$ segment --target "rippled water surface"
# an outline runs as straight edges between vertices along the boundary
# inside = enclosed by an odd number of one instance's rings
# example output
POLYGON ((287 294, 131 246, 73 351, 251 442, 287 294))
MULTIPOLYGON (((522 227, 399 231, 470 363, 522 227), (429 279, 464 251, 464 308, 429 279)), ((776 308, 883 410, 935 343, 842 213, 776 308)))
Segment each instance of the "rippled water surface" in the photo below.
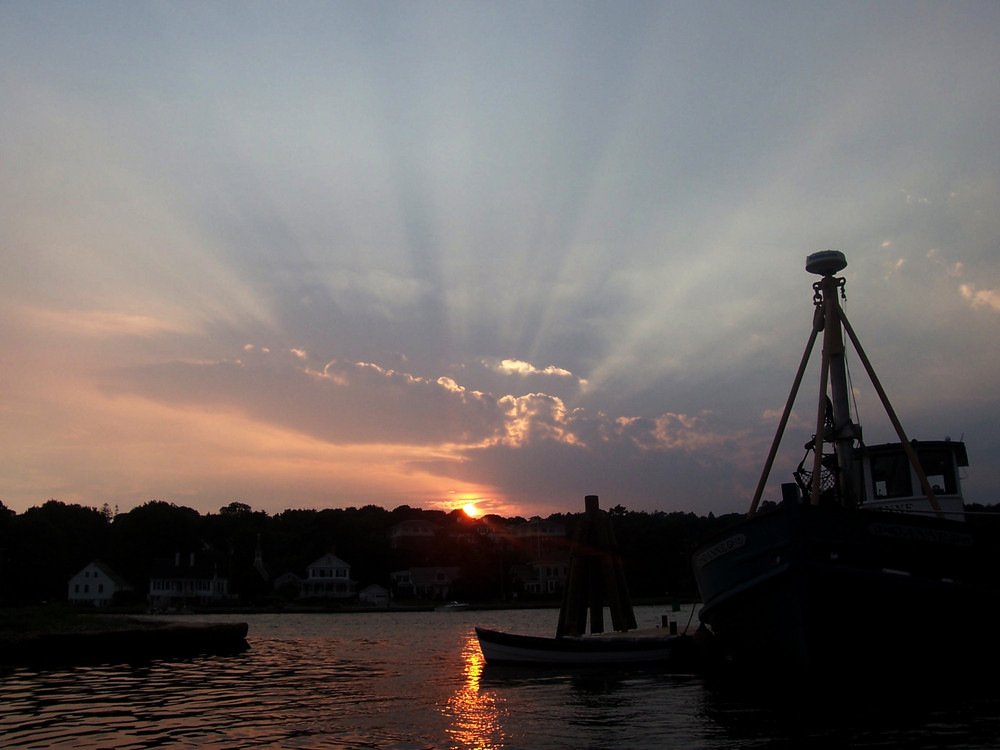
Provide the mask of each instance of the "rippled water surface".
MULTIPOLYGON (((790 747, 979 748, 1000 747, 1000 702, 996 694, 956 695, 955 686, 941 686, 941 693, 896 701, 894 695, 853 700, 849 694, 835 704, 792 691, 779 697, 756 685, 717 685, 698 677, 653 671, 533 670, 485 667, 473 630, 475 624, 532 634, 553 635, 556 610, 496 612, 217 616, 197 619, 249 621, 251 649, 241 655, 52 670, 10 669, 0 673, 0 748, 167 748, 171 747, 394 748, 721 748, 790 747)), ((661 609, 637 608, 640 626, 659 623, 661 609)))

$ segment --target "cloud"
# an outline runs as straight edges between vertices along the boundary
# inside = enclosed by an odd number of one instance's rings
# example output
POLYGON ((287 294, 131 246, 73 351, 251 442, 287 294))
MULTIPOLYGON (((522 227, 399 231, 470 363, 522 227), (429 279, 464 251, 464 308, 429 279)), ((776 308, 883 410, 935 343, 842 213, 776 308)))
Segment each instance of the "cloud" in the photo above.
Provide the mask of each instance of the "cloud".
POLYGON ((1000 111, 1000 5, 982 4, 945 16, 933 5, 785 7, 523 4, 503 8, 326 4, 306 11, 130 5, 119 25, 80 7, 21 3, 0 24, 3 273, 0 277, 0 336, 5 358, 0 447, 11 458, 0 492, 24 504, 37 492, 90 492, 96 504, 142 484, 162 495, 174 485, 216 509, 233 489, 277 504, 340 503, 364 495, 364 469, 369 468, 373 492, 415 503, 452 491, 558 509, 561 496, 606 489, 634 501, 708 510, 738 495, 771 436, 760 414, 780 408, 811 322, 811 281, 802 270, 805 254, 830 247, 846 252, 849 314, 898 410, 927 432, 944 429, 992 447, 1000 370, 993 348, 1000 281, 1000 160, 994 124, 1000 111))
MULTIPOLYGON (((449 376, 427 378, 368 362, 330 361, 320 369, 312 368, 295 349, 285 354, 247 344, 240 359, 214 362, 171 362, 109 371, 105 389, 109 394, 124 393, 139 395, 157 402, 239 413, 331 443, 477 446, 501 443, 513 447, 526 447, 542 440, 592 446, 613 440, 627 442, 642 450, 688 448, 706 443, 704 436, 696 437, 703 424, 702 418, 669 413, 650 419, 635 417, 612 417, 582 408, 569 409, 560 397, 540 392, 494 394, 467 387, 449 376)), ((509 362, 517 373, 563 377, 572 377, 565 371, 539 371, 525 364, 509 362)))
POLYGON ((553 375, 563 377, 573 377, 572 373, 567 370, 553 366, 549 366, 543 369, 540 369, 525 361, 509 359, 505 359, 495 366, 498 372, 523 375, 536 374, 553 375))
POLYGON ((147 315, 107 310, 66 310, 22 307, 11 312, 12 316, 20 319, 24 325, 63 336, 95 338, 144 337, 161 336, 165 334, 191 334, 196 330, 190 321, 168 320, 147 315))
POLYGON ((970 302, 973 307, 985 307, 1000 312, 1000 289, 977 289, 974 284, 963 284, 958 288, 963 298, 970 302))
POLYGON ((545 411, 548 429, 534 431, 528 443, 500 442, 464 450, 464 461, 436 464, 434 471, 463 481, 475 477, 501 488, 505 498, 516 506, 537 508, 540 513, 580 509, 585 494, 600 494, 608 504, 621 504, 636 510, 674 510, 701 505, 708 497, 714 498, 711 505, 716 512, 742 509, 760 471, 756 459, 737 436, 714 432, 704 423, 687 428, 672 414, 656 420, 629 419, 615 420, 602 415, 562 414, 557 409, 545 411))
POLYGON ((304 366, 296 354, 273 354, 269 357, 213 362, 175 362, 120 369, 108 374, 107 392, 129 392, 157 401, 218 411, 237 411, 269 424, 279 425, 333 444, 442 444, 455 441, 479 441, 492 437, 502 424, 500 408, 495 400, 476 392, 452 387, 445 381, 440 382, 368 363, 333 360, 319 370, 304 366))
MULTIPOLYGON (((220 415, 223 420, 244 419, 261 424, 262 429, 297 436, 293 442, 311 441, 339 449, 361 451, 367 445, 441 481, 478 482, 496 497, 508 499, 513 487, 529 488, 518 477, 524 466, 534 464, 534 454, 556 456, 563 462, 602 463, 614 458, 646 474, 649 488, 662 473, 653 467, 658 459, 672 462, 682 455, 697 464, 731 443, 732 437, 712 430, 707 415, 692 416, 667 412, 654 417, 614 416, 583 407, 568 408, 561 398, 540 392, 492 394, 469 388, 448 376, 426 378, 370 363, 333 360, 320 369, 311 368, 297 353, 268 352, 266 348, 247 345, 243 353, 251 356, 232 361, 193 363, 175 362, 113 371, 105 384, 105 392, 115 398, 137 396, 166 408, 220 415), (480 471, 493 482, 474 479, 480 471)), ((538 481, 530 502, 548 503, 548 493, 556 492, 555 482, 538 481)), ((533 368, 514 367, 515 371, 538 375, 533 368)), ((638 475, 632 479, 637 489, 645 480, 638 475)), ((563 374, 549 373, 548 377, 566 378, 563 374)))

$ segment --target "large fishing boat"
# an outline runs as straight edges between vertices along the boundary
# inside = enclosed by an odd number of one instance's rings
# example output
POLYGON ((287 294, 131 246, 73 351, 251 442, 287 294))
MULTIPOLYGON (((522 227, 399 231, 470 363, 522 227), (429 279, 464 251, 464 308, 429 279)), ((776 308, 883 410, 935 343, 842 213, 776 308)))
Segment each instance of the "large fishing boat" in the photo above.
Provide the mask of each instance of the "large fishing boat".
POLYGON ((846 281, 836 275, 848 265, 842 252, 826 251, 808 256, 805 269, 822 277, 814 288, 814 316, 810 336, 747 516, 736 525, 699 545, 693 556, 693 568, 704 603, 699 615, 735 665, 764 667, 767 671, 830 674, 854 668, 866 674, 908 674, 944 670, 966 675, 991 663, 1000 651, 996 614, 1000 600, 1000 516, 966 514, 959 470, 969 464, 964 442, 946 439, 924 442, 909 440, 840 304, 846 281), (781 503, 759 503, 815 342, 821 332, 823 341, 816 432, 791 483, 783 484, 781 503), (898 442, 867 446, 851 414, 849 373, 846 364, 845 332, 852 343, 896 433, 898 442))

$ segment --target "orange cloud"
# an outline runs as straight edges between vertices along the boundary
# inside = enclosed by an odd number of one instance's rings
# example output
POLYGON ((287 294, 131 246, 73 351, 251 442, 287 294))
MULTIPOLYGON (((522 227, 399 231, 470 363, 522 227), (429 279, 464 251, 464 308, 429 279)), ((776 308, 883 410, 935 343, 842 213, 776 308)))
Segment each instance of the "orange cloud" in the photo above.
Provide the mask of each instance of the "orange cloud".
POLYGON ((147 315, 133 314, 116 311, 96 310, 60 310, 23 307, 16 313, 27 326, 51 332, 74 336, 101 338, 132 336, 146 337, 166 333, 192 333, 196 330, 189 322, 172 321, 147 315))
POLYGON ((1000 290, 978 289, 972 284, 964 284, 959 287, 960 294, 974 307, 987 307, 995 311, 1000 311, 1000 290))

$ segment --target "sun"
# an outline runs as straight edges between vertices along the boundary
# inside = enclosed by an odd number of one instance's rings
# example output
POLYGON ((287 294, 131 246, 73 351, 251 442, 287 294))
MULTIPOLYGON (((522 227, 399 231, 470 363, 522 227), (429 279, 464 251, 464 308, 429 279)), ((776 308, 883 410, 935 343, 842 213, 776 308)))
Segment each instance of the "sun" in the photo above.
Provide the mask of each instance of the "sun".
POLYGON ((468 517, 473 518, 479 515, 479 511, 476 506, 472 503, 468 503, 463 506, 463 511, 468 517))

